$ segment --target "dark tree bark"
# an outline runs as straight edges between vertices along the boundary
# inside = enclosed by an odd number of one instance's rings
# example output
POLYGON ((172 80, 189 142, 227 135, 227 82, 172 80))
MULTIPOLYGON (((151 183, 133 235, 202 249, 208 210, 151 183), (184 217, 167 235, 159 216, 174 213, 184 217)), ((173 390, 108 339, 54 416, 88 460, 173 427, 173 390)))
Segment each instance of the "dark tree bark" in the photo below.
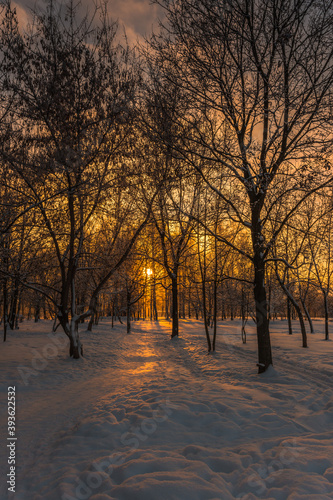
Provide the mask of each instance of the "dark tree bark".
POLYGON ((5 342, 7 338, 7 282, 6 277, 3 281, 3 341, 5 342))
MULTIPOLYGON (((212 346, 212 350, 215 351, 216 345, 217 325, 217 288, 218 288, 216 279, 214 279, 213 286, 213 335, 212 346)), ((215 251, 215 255, 217 258, 217 254, 215 251)), ((216 273, 216 268, 215 271, 216 273)))
POLYGON ((325 323, 325 340, 329 340, 329 316, 328 305, 328 301, 327 292, 323 290, 324 301, 324 305, 325 323))
POLYGON ((256 255, 254 278, 254 293, 256 312, 257 338, 258 348, 258 369, 259 373, 264 372, 272 362, 272 356, 269 329, 269 322, 267 308, 267 304, 266 291, 264 282, 265 278, 265 271, 263 259, 258 255, 256 255))
POLYGON ((307 307, 305 299, 302 297, 300 298, 302 305, 302 306, 308 321, 310 329, 310 333, 313 334, 314 332, 313 322, 309 311, 307 307))
POLYGON ((301 309, 301 308, 296 300, 290 291, 286 286, 280 276, 277 270, 277 265, 276 268, 276 274, 280 285, 286 296, 290 301, 294 308, 298 316, 300 324, 301 329, 302 341, 302 345, 303 349, 308 347, 307 342, 307 337, 305 325, 303 315, 301 309))
POLYGON ((172 329, 171 338, 178 336, 179 332, 179 326, 178 305, 178 275, 176 270, 174 268, 174 270, 171 282, 172 284, 172 329))
POLYGON ((291 311, 291 303, 289 298, 287 296, 287 311, 288 327, 288 331, 291 336, 292 334, 292 328, 291 311))
POLYGON ((331 164, 330 150, 331 140, 331 91, 333 80, 332 23, 333 1, 311 0, 307 2, 262 2, 255 0, 236 0, 231 2, 204 0, 159 0, 165 11, 168 26, 151 40, 151 50, 146 54, 149 61, 163 76, 170 95, 178 93, 183 97, 183 106, 169 115, 178 129, 183 143, 167 142, 175 157, 181 157, 227 205, 226 214, 235 226, 241 226, 252 238, 252 248, 244 248, 224 233, 215 235, 223 242, 251 261, 253 266, 257 329, 259 372, 265 371, 272 362, 269 334, 268 306, 265 285, 265 267, 273 246, 290 219, 312 193, 326 188, 332 181, 330 169, 325 170, 324 163, 331 164), (320 177, 315 177, 320 164, 320 177), (223 181, 228 188, 223 190, 223 181))

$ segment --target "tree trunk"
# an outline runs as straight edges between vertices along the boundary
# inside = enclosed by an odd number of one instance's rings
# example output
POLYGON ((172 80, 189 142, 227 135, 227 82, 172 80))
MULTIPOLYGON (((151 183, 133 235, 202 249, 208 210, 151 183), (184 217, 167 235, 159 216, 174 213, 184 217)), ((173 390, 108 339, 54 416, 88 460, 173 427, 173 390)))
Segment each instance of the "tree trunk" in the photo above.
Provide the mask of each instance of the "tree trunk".
POLYGON ((40 301, 38 300, 36 305, 35 308, 35 316, 34 321, 35 323, 39 322, 40 316, 40 301))
POLYGON ((78 325, 77 321, 75 321, 71 320, 70 327, 69 337, 70 343, 70 357, 73 357, 73 359, 78 359, 83 356, 83 350, 82 345, 79 338, 78 325))
POLYGON ((278 278, 280 285, 293 306, 298 316, 300 324, 302 337, 302 346, 303 348, 307 348, 307 337, 304 320, 301 309, 299 305, 291 293, 283 283, 279 277, 278 278))
MULTIPOLYGON (((43 317, 45 321, 46 319, 47 321, 48 317, 46 310, 46 307, 45 298, 43 298, 42 305, 43 313, 43 317)), ((18 310, 19 312, 20 301, 19 299, 19 303, 18 310)))
POLYGON ((258 347, 258 373, 263 373, 272 363, 272 358, 269 328, 269 321, 267 311, 267 302, 265 285, 264 281, 265 277, 264 261, 257 255, 254 260, 255 269, 254 278, 254 295, 256 310, 257 337, 258 347))
POLYGON ((287 296, 287 311, 288 327, 288 331, 291 336, 292 334, 292 329, 291 312, 291 305, 290 300, 287 296))
POLYGON ((94 313, 92 313, 92 315, 90 317, 89 322, 87 327, 87 331, 90 331, 91 333, 94 322, 94 313))
POLYGON ((15 280, 13 293, 11 301, 9 315, 8 319, 8 323, 10 327, 11 331, 15 329, 15 325, 17 312, 17 308, 19 289, 19 283, 17 277, 15 280))
POLYGON ((168 289, 165 289, 165 314, 166 320, 169 320, 170 315, 169 312, 169 307, 168 292, 169 294, 168 289))
POLYGON ((328 307, 327 292, 325 291, 323 291, 324 298, 324 302, 325 320, 325 340, 329 340, 329 318, 328 307))
POLYGON ((301 329, 302 339, 302 346, 303 348, 307 348, 307 337, 304 320, 301 310, 300 306, 297 303, 296 305, 294 304, 295 309, 299 318, 300 325, 301 329))
POLYGON ((213 301, 214 314, 213 317, 213 324, 214 328, 213 331, 213 335, 212 350, 215 351, 216 344, 217 324, 217 282, 215 278, 214 283, 213 296, 214 294, 213 301))
POLYGON ((243 344, 246 344, 246 330, 245 328, 247 320, 247 309, 245 293, 244 289, 242 286, 241 301, 241 315, 242 325, 241 330, 242 340, 243 344))
POLYGON ((7 281, 8 280, 4 279, 3 290, 3 340, 5 343, 7 336, 7 281))
POLYGON ((61 323, 58 323, 58 326, 57 323, 58 319, 58 315, 56 313, 54 320, 52 328, 53 333, 54 332, 56 331, 58 327, 61 323))
POLYGON ((306 306, 305 300, 300 299, 306 316, 309 323, 310 329, 310 333, 312 334, 314 333, 314 329, 312 320, 308 309, 306 306))
POLYGON ((22 300, 21 294, 20 292, 18 298, 17 311, 15 317, 15 326, 14 324, 15 329, 19 329, 20 313, 21 304, 22 300))
POLYGON ((269 281, 268 286, 268 301, 267 306, 268 316, 269 322, 272 318, 271 313, 271 302, 272 290, 271 281, 269 281))
POLYGON ((205 282, 203 278, 202 284, 203 304, 203 311, 204 321, 205 331, 208 349, 208 353, 212 351, 210 336, 208 328, 207 312, 206 307, 206 291, 205 282))
POLYGON ((190 320, 191 316, 191 299, 190 301, 191 293, 191 285, 189 284, 188 294, 187 296, 188 302, 187 300, 188 312, 188 317, 190 320))
POLYGON ((131 320, 130 316, 131 312, 131 295, 128 291, 127 295, 126 312, 127 334, 131 333, 131 320))
POLYGON ((178 336, 179 330, 178 306, 178 284, 177 275, 178 274, 174 273, 172 279, 172 331, 171 338, 178 336))
POLYGON ((154 282, 153 287, 153 291, 152 289, 153 297, 153 315, 154 321, 158 321, 157 301, 156 298, 156 286, 154 282))
POLYGON ((98 325, 98 317, 99 319, 98 311, 99 303, 97 297, 96 300, 94 300, 93 304, 90 304, 90 308, 92 311, 89 322, 87 327, 87 331, 92 331, 93 325, 98 325))

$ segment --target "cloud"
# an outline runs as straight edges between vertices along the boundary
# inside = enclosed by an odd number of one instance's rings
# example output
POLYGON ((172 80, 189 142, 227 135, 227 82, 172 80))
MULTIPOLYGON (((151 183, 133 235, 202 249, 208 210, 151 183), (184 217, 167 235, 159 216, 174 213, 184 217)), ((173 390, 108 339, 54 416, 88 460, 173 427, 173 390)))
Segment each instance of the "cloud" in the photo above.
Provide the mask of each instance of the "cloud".
POLYGON ((150 33, 153 25, 157 23, 158 11, 157 6, 151 4, 150 0, 114 0, 109 2, 108 6, 111 17, 115 18, 119 17, 119 21, 123 22, 125 26, 131 28, 135 34, 136 33, 142 36, 150 33))
MULTIPOLYGON (((158 17, 162 17, 163 13, 161 8, 155 4, 151 4, 151 0, 109 0, 107 6, 108 12, 112 20, 119 22, 119 34, 121 35, 124 26, 130 46, 135 44, 137 40, 145 36, 149 36, 154 28, 158 27, 158 17)), ((46 4, 45 0, 16 0, 12 3, 16 6, 20 21, 25 25, 30 17, 31 10, 42 8, 45 9, 46 4)), ((88 11, 92 12, 94 4, 93 0, 81 0, 80 11, 83 15, 88 11)))

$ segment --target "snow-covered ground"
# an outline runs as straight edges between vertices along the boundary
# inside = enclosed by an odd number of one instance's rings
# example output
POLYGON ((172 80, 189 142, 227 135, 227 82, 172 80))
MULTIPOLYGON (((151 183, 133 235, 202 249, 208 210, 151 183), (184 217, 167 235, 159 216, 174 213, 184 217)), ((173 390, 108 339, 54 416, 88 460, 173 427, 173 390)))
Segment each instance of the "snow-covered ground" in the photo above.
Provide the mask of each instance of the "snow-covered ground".
POLYGON ((7 495, 9 499, 26 500, 223 500, 239 498, 247 500, 261 498, 266 500, 333 499, 333 342, 323 340, 323 323, 315 321, 316 334, 309 335, 309 349, 303 349, 296 321, 293 336, 288 335, 285 320, 271 323, 274 367, 261 376, 256 373, 256 342, 253 325, 247 326, 248 344, 240 343, 240 321, 219 323, 217 353, 207 356, 202 321, 181 321, 181 337, 170 341, 170 322, 134 322, 132 335, 126 335, 125 326, 117 324, 112 331, 109 319, 105 319, 90 333, 82 330, 85 357, 80 360, 69 360, 63 334, 51 335, 51 322, 23 322, 19 331, 9 332, 8 342, 1 346, 1 499, 7 499, 6 475, 8 471, 6 440, 6 416, 7 386, 15 385, 17 396, 16 493, 7 495))

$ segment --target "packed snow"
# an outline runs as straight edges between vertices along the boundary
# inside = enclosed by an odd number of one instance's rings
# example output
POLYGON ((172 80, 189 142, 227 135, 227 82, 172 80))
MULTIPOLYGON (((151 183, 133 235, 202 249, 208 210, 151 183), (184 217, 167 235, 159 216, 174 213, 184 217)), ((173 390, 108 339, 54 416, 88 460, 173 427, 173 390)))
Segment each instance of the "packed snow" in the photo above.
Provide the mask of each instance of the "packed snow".
POLYGON ((16 494, 9 493, 3 480, 0 499, 33 500, 224 500, 239 498, 250 500, 258 498, 268 500, 333 499, 333 401, 332 396, 333 342, 323 340, 323 321, 314 321, 315 333, 309 336, 309 349, 302 348, 300 332, 295 321, 293 335, 288 335, 286 321, 276 321, 271 324, 274 367, 261 375, 257 374, 256 338, 254 324, 247 325, 247 345, 241 343, 241 323, 237 320, 218 323, 217 353, 207 355, 202 321, 181 320, 179 339, 170 339, 170 322, 134 321, 132 333, 127 336, 124 325, 117 324, 112 330, 110 319, 104 319, 92 332, 86 332, 83 324, 81 334, 85 357, 77 361, 68 357, 67 340, 61 332, 51 333, 52 322, 23 322, 18 331, 10 332, 1 350, 1 425, 2 431, 1 464, 2 478, 8 469, 6 441, 7 431, 7 387, 15 385, 17 398, 16 494))

